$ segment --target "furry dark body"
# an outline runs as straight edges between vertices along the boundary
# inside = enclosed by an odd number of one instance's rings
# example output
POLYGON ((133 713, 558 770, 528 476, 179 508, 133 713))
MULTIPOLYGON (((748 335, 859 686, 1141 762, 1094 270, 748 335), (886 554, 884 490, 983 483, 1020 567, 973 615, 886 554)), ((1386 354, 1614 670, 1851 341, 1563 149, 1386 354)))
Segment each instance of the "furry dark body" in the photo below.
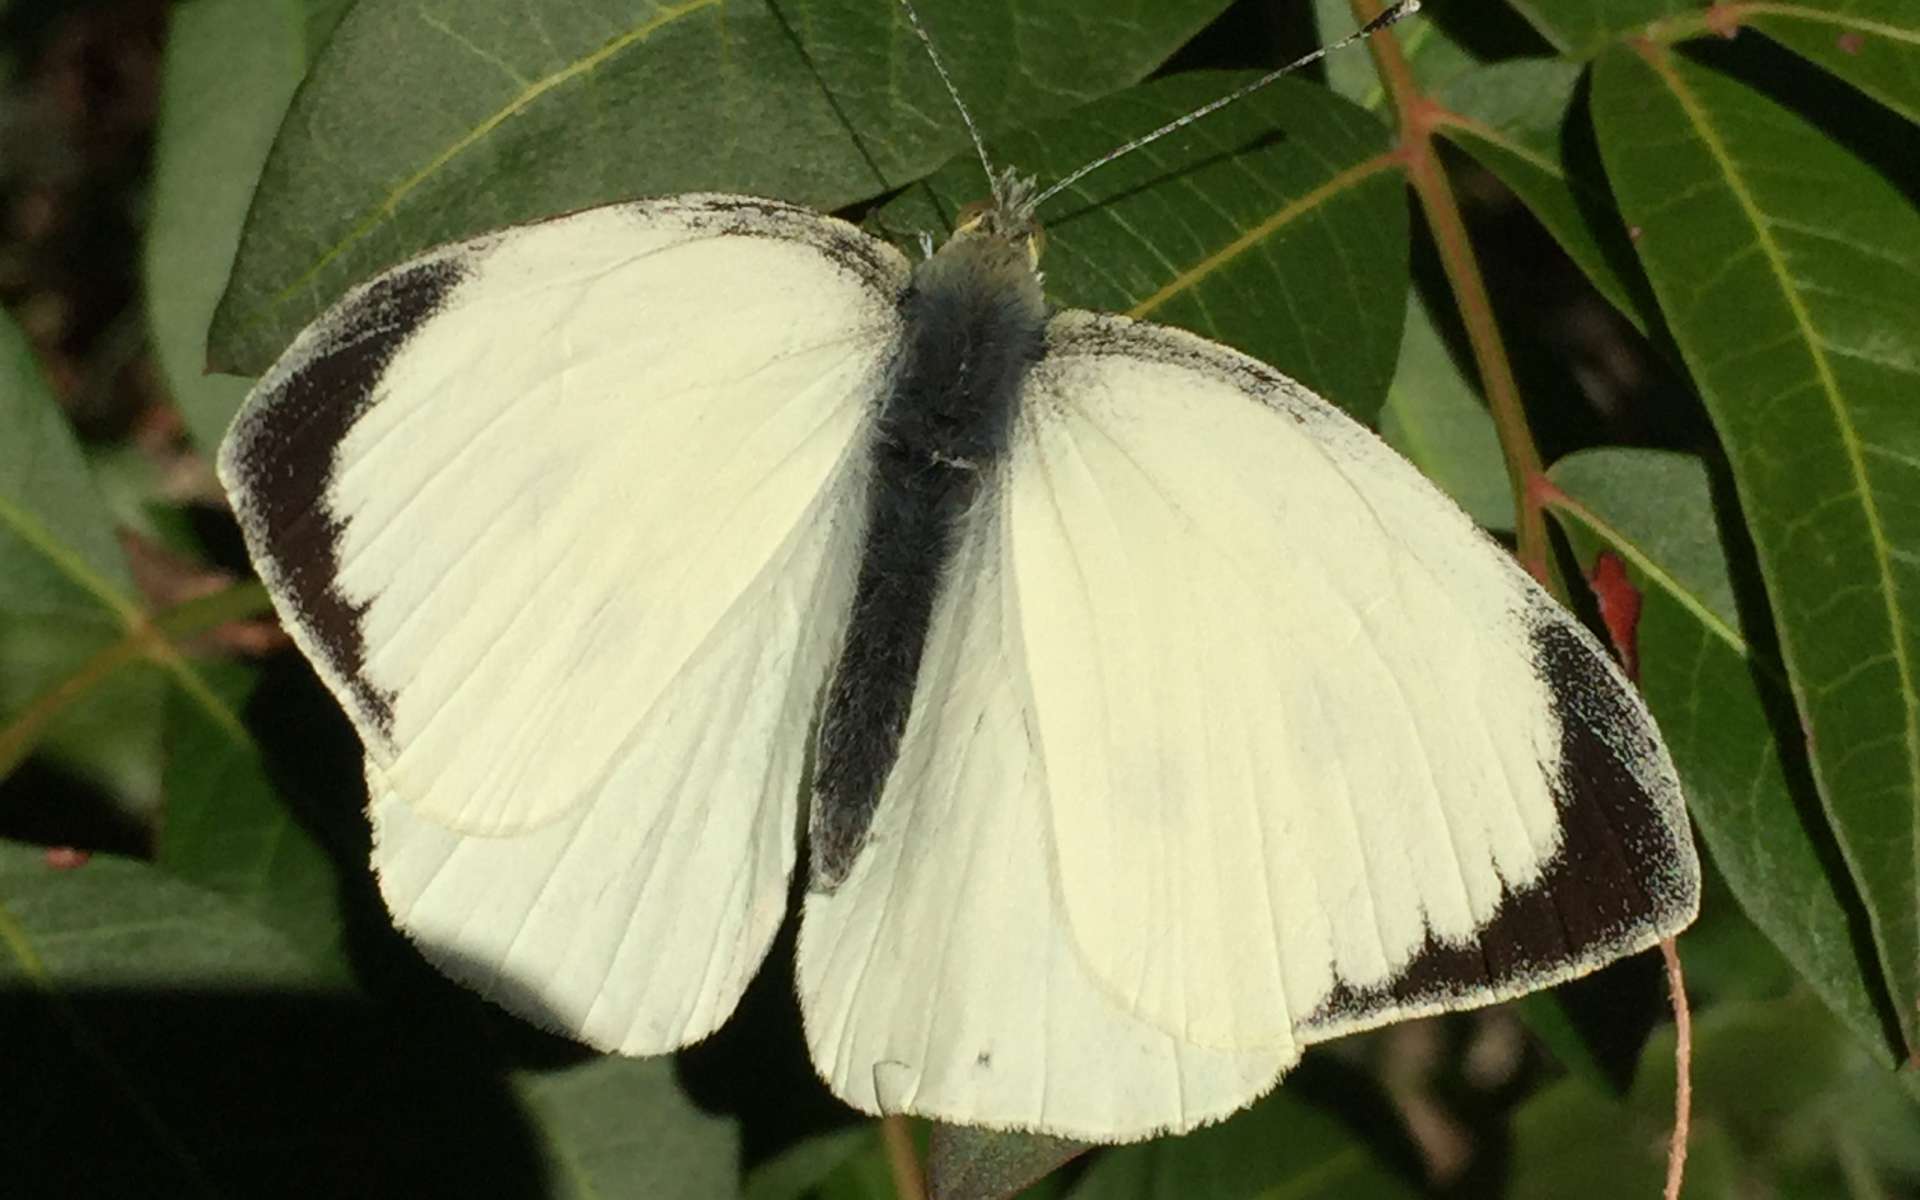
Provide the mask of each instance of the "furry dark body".
POLYGON ((1044 349, 1045 304, 1024 243, 987 232, 963 232, 917 269, 901 304, 907 324, 891 386, 879 413, 870 464, 865 542, 846 640, 828 691, 817 748, 810 828, 813 889, 831 890, 845 880, 859 854, 907 723, 935 602, 956 548, 959 523, 1007 446, 1022 381, 1044 349))

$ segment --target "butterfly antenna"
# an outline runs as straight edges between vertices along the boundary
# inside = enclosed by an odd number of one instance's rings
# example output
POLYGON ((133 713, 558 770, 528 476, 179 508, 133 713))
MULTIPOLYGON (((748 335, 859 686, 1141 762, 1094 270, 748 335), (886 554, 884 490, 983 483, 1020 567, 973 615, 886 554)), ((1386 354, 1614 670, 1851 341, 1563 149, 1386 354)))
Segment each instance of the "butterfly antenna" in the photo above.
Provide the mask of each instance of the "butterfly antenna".
POLYGON ((1338 42, 1322 47, 1148 133, 1131 140, 1069 174, 1040 192, 1031 202, 1036 207, 1094 171, 1121 157, 1180 129, 1263 88, 1277 79, 1310 65, 1418 11, 1421 0, 1400 0, 1338 42))
POLYGON ((956 88, 946 67, 910 0, 899 0, 913 29, 918 36, 960 115, 966 127, 987 177, 997 208, 1006 212, 1007 202, 1001 178, 992 166, 975 122, 956 88))

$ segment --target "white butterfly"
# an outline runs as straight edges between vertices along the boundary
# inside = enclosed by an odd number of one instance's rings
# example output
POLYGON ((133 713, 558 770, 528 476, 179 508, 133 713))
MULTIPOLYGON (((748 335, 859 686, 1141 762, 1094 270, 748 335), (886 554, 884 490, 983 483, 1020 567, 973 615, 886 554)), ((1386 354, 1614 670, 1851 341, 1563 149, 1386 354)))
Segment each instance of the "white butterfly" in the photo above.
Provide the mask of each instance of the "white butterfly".
POLYGON ((612 1052, 658 1054, 708 1035, 729 1016, 782 920, 803 823, 811 848, 798 985, 815 1065, 854 1107, 1109 1141, 1183 1130, 1234 1111, 1269 1089, 1309 1043, 1412 1015, 1487 1003, 1578 975, 1684 928, 1698 907, 1698 868, 1672 766, 1645 709, 1600 646, 1416 470, 1328 403, 1253 359, 1183 332, 1108 315, 1047 309, 1035 269, 1032 196, 1001 181, 1001 201, 919 266, 845 222, 773 200, 699 193, 618 205, 505 230, 417 257, 354 291, 303 333, 258 385, 222 447, 219 470, 285 625, 351 716, 365 745, 378 881, 396 922, 440 968, 530 1019, 612 1052))

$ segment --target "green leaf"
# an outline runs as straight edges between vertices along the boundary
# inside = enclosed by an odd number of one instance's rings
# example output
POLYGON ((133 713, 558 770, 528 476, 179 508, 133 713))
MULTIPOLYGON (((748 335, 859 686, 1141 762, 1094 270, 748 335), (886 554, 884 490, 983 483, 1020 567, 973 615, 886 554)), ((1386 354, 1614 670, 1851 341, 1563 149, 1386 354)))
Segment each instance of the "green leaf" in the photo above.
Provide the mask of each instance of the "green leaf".
POLYGON ((1822 819, 1800 745, 1779 742, 1774 720, 1787 709, 1784 675, 1776 663, 1754 652, 1744 637, 1705 469, 1696 459, 1664 451, 1602 450, 1577 454, 1554 465, 1549 475, 1562 494, 1551 501, 1590 576, 1599 552, 1609 549, 1626 564, 1643 600, 1637 635, 1638 683, 1676 758, 1688 803, 1713 859, 1745 912, 1857 1039, 1888 1066, 1897 1059, 1897 1034, 1870 945, 1856 927, 1860 902, 1822 819))
MULTIPOLYGON (((1448 33, 1430 10, 1412 20, 1400 22, 1391 30, 1419 88, 1429 93, 1482 66, 1475 54, 1448 33)), ((1388 110, 1392 104, 1381 84, 1372 57, 1359 47, 1326 57, 1324 67, 1328 88, 1352 102, 1375 112, 1388 110)), ((1322 44, 1330 44, 1351 33, 1357 25, 1350 0, 1314 0, 1316 31, 1322 44)))
POLYGON ((1920 10, 1908 0, 1826 0, 1820 3, 1755 3, 1741 6, 1743 23, 1760 31, 1914 121, 1920 121, 1920 10))
POLYGON ((249 919, 218 896, 177 881, 131 860, 96 854, 85 866, 67 870, 52 869, 40 849, 0 840, 0 938, 7 952, 0 956, 0 987, 29 986, 54 995, 76 988, 199 987, 303 987, 320 983, 310 967, 278 934, 249 919))
POLYGON ((1683 14, 1694 17, 1703 6, 1699 0, 1508 0, 1553 46, 1572 58, 1591 58, 1606 49, 1611 43, 1623 37, 1645 33, 1649 25, 1658 20, 1683 14))
POLYGON ((1335 1195, 1345 1200, 1410 1200, 1417 1192, 1383 1167, 1369 1148, 1333 1118, 1281 1091, 1225 1122, 1184 1136, 1105 1150, 1069 1195, 1072 1200, 1304 1200, 1335 1195))
POLYGON ((57 616, 0 614, 0 779, 31 755, 39 755, 108 792, 124 815, 144 824, 155 816, 161 801, 161 744, 165 690, 162 672, 139 656, 137 644, 97 610, 82 608, 57 616))
MULTIPOLYGON (((213 720, 203 706, 177 696, 170 706, 166 776, 167 816, 158 845, 157 863, 177 876, 225 896, 282 935, 318 968, 344 978, 337 877, 330 857, 279 796, 252 734, 213 720)), ((224 702, 239 710, 256 682, 251 671, 223 664, 207 668, 211 684, 224 702)))
POLYGON ((1887 178, 1748 86, 1657 48, 1613 50, 1598 62, 1592 106, 1607 169, 1672 334, 1726 448, 1743 513, 1750 530, 1826 812, 1868 910, 1882 965, 1910 1049, 1920 1049, 1920 647, 1920 448, 1912 400, 1920 390, 1920 214, 1887 178))
POLYGON ((73 1154, 74 1145, 38 1144, 58 1129, 76 1103, 117 1107, 129 1116, 114 1153, 136 1144, 147 1147, 156 1167, 146 1186, 154 1193, 208 1194, 215 1169, 193 1128, 207 1118, 182 1113, 167 1102, 165 1085, 128 1066, 121 1047, 78 997, 83 992, 147 991, 176 994, 219 989, 310 988, 318 985, 305 963, 275 934, 237 913, 218 898, 130 861, 101 855, 74 869, 55 869, 38 848, 0 841, 0 999, 10 995, 7 1057, 16 1069, 69 1040, 80 1061, 18 1076, 33 1080, 39 1103, 26 1120, 7 1120, 12 1153, 73 1154), (74 1075, 97 1075, 101 1094, 61 1103, 74 1075), (39 1030, 45 1010, 56 1018, 39 1030), (16 1008, 23 1003, 37 1004, 31 1013, 16 1008))
MULTIPOLYGON (((1840 1040, 1839 1030, 1809 997, 1723 1004, 1695 1017, 1692 1054, 1693 1112, 1684 1196, 1736 1200, 1752 1195, 1755 1180, 1770 1178, 1764 1164, 1791 1131, 1805 1122, 1807 1106, 1847 1083, 1859 1065, 1840 1040)), ((1513 1123, 1508 1196, 1515 1200, 1611 1200, 1620 1196, 1661 1195, 1668 1138, 1674 1116, 1674 1034, 1670 1026, 1648 1040, 1629 1096, 1617 1099, 1580 1078, 1570 1078, 1543 1090, 1524 1103, 1513 1123)))
MULTIPOLYGON (((862 0, 809 0, 772 6, 757 0, 591 0, 540 6, 538 17, 484 0, 453 0, 427 8, 401 0, 363 0, 342 20, 301 89, 270 155, 212 335, 212 360, 218 368, 256 374, 346 286, 431 245, 520 221, 635 196, 699 189, 767 194, 831 210, 919 176, 965 144, 964 128, 898 6, 862 0)), ((924 16, 978 120, 987 131, 1082 104, 1143 76, 1217 14, 1224 0, 1121 0, 1091 8, 1074 0, 1007 5, 927 3, 924 16)))
POLYGON ((628 1196, 650 1200, 710 1200, 739 1194, 739 1134, 733 1121, 703 1113, 679 1090, 670 1058, 639 1060, 606 1055, 554 1070, 517 1073, 514 1086, 535 1122, 549 1183, 541 1194, 553 1200, 593 1200, 604 1197, 628 1196))
POLYGON ((0 314, 0 565, 0 615, 56 615, 86 610, 127 621, 137 617, 131 575, 115 537, 106 505, 92 483, 82 454, 63 413, 41 377, 29 343, 11 320, 0 314))
POLYGON ((869 1121, 854 1127, 804 1139, 790 1146, 778 1155, 754 1168, 747 1176, 743 1200, 805 1200, 825 1180, 855 1155, 878 1147, 877 1127, 869 1121))
POLYGON ((1477 523, 1488 529, 1511 531, 1514 526, 1513 494, 1495 428, 1482 399, 1440 336, 1418 295, 1410 293, 1403 341, 1394 379, 1380 418, 1380 436, 1450 495, 1477 523))
POLYGON ((67 765, 121 793, 151 791, 140 785, 157 750, 161 692, 154 672, 121 670, 137 656, 121 643, 140 620, 129 569, 115 536, 112 520, 65 417, 43 380, 25 336, 0 314, 0 777, 11 771, 30 752, 42 748, 67 765))
MULTIPOLYGON (((1389 135, 1376 119, 1316 86, 1285 80, 1104 169, 1049 203, 1041 217, 1048 238, 1042 263, 1050 300, 1065 306, 1117 312, 1186 328, 1254 355, 1369 422, 1384 398, 1400 342, 1403 311, 1379 298, 1404 295, 1408 282, 1405 184, 1390 154, 1389 135)), ((1092 109, 995 140, 990 150, 1023 172, 1050 179, 1245 82, 1242 75, 1195 74, 1170 77, 1109 97, 1092 109)), ((960 209, 981 199, 979 168, 961 158, 880 212, 877 221, 895 236, 919 230, 942 236, 960 209)))
POLYGON ((1567 116, 1584 68, 1572 62, 1545 58, 1507 61, 1461 76, 1434 97, 1442 108, 1434 117, 1436 132, 1492 172, 1516 195, 1608 301, 1644 331, 1652 304, 1634 263, 1630 242, 1613 209, 1603 181, 1583 179, 1569 170, 1564 149, 1567 116))
POLYGON ((0 842, 0 1051, 17 1086, 0 1088, 0 1179, 31 1179, 35 1194, 67 1196, 280 1196, 547 1195, 547 1130, 529 1125, 527 1109, 465 1024, 417 992, 403 1005, 374 1006, 319 974, 283 938, 222 898, 137 862, 101 856, 73 869, 54 869, 39 849, 0 842))
POLYGON ((200 0, 172 8, 165 50, 150 213, 144 248, 145 302, 160 370, 198 450, 210 457, 249 386, 248 379, 207 373, 207 330, 231 269, 243 222, 269 148, 304 68, 304 7, 296 0, 200 0))

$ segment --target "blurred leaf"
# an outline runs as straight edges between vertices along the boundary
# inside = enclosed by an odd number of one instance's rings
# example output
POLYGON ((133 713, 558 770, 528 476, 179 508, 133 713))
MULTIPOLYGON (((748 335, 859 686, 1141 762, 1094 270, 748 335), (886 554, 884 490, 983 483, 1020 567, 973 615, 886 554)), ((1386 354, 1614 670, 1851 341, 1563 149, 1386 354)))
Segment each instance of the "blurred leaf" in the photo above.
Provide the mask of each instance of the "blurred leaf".
POLYGON ((304 35, 305 58, 308 63, 315 58, 356 0, 302 0, 305 12, 304 35))
POLYGON ((1920 121, 1920 9, 1909 0, 1826 0, 1816 3, 1772 3, 1740 6, 1742 23, 1760 31, 1914 121, 1920 121))
MULTIPOLYGON (((1405 188, 1383 125, 1357 108, 1310 84, 1284 80, 1136 154, 1122 158, 1050 202, 1040 215, 1048 236, 1042 265, 1050 299, 1063 306, 1119 312, 1185 328, 1255 355, 1369 423, 1384 398, 1401 340, 1402 308, 1380 298, 1405 294, 1408 278, 1405 188)), ((1113 146, 1228 91, 1245 77, 1207 73, 1169 77, 1108 97, 1092 109, 998 139, 990 147, 996 158, 1043 179, 1058 177, 1113 146)), ((982 198, 978 167, 963 157, 881 211, 875 221, 895 236, 918 230, 943 235, 961 208, 982 198)))
MULTIPOLYGON (((1392 32, 1411 70, 1413 79, 1423 92, 1431 93, 1482 65, 1472 52, 1449 35, 1430 9, 1414 19, 1394 25, 1392 32)), ((1331 55, 1323 61, 1328 88, 1368 110, 1383 111, 1392 107, 1370 54, 1358 50, 1331 55)), ((1351 33, 1357 24, 1350 0, 1314 0, 1316 31, 1322 44, 1330 44, 1351 33)))
POLYGON ((1416 1191, 1382 1166, 1374 1153, 1333 1118, 1281 1090, 1225 1122, 1183 1136, 1105 1150, 1069 1195, 1072 1200, 1307 1200, 1312 1197, 1336 1196, 1346 1200, 1397 1200, 1416 1196, 1416 1191))
POLYGON ((1513 6, 1558 48, 1576 58, 1594 58, 1616 40, 1645 36, 1664 43, 1689 38, 1734 36, 1743 25, 1755 28, 1910 118, 1920 120, 1920 17, 1909 0, 1727 0, 1709 5, 1701 0, 1511 0, 1513 6))
POLYGON ((352 992, 330 986, 285 940, 221 898, 136 862, 98 855, 82 866, 54 870, 39 849, 0 842, 0 1051, 9 1066, 9 1086, 0 1089, 0 1178, 32 1180, 32 1193, 53 1196, 308 1196, 542 1195, 544 1155, 519 1106, 463 1028, 448 1029, 441 1010, 408 1026, 394 1008, 375 1009, 352 992))
POLYGON ((26 339, 5 315, 0 313, 0 777, 42 745, 63 762, 124 794, 147 773, 158 745, 161 692, 155 673, 119 670, 136 655, 115 650, 140 619, 128 566, 116 539, 107 506, 97 490, 67 420, 45 384, 26 339))
POLYGON ((931 1200, 997 1200, 1014 1195, 1093 1147, 1087 1143, 1032 1133, 992 1131, 935 1122, 930 1133, 927 1170, 931 1200))
MULTIPOLYGON (((1782 1132, 1794 1128, 1806 1106, 1847 1080, 1858 1064, 1847 1055, 1838 1029, 1810 997, 1723 1004, 1694 1018, 1692 1126, 1684 1196, 1745 1200, 1768 1175, 1762 1161, 1777 1148, 1782 1132)), ((1659 1195, 1674 1112, 1674 1034, 1670 1026, 1649 1040, 1629 1096, 1617 1099, 1574 1077, 1551 1086, 1526 1101, 1514 1119, 1509 1196, 1514 1200, 1596 1200, 1659 1195)))
POLYGON ((1639 328, 1645 331, 1652 301, 1633 264, 1632 248, 1601 181, 1583 180, 1568 172, 1563 147, 1566 120, 1583 68, 1577 63, 1545 58, 1506 61, 1460 77, 1434 97, 1443 110, 1435 115, 1435 131, 1500 179, 1515 194, 1608 301, 1639 328))
MULTIPOLYGON (((67 1002, 70 994, 82 990, 308 987, 316 984, 303 961, 274 934, 237 914, 218 899, 130 861, 101 855, 76 868, 55 869, 38 848, 0 841, 0 995, 38 992, 62 1016, 76 1047, 114 1087, 112 1101, 125 1104, 138 1118, 137 1137, 160 1149, 170 1173, 193 1184, 196 1192, 210 1191, 209 1163, 160 1091, 126 1069, 98 1030, 67 1002)), ((39 1121, 8 1121, 9 1137, 35 1142, 51 1114, 41 1113, 39 1121)), ((17 1021, 0 1026, 11 1038, 19 1038, 25 1027, 17 1021)), ((54 1094, 53 1080, 35 1079, 34 1086, 54 1094)), ((24 1048, 15 1043, 6 1053, 14 1061, 24 1048)), ((57 1142, 47 1148, 57 1154, 73 1152, 57 1142)))
POLYGON ((1920 652, 1920 486, 1920 423, 1913 419, 1913 398, 1920 389, 1920 214, 1887 178, 1827 139, 1812 125, 1743 84, 1656 47, 1611 51, 1598 62, 1592 104, 1605 163, 1626 218, 1643 231, 1636 245, 1668 324, 1725 446, 1767 590, 1825 809, 1870 915, 1882 965, 1910 1050, 1920 1047, 1920 652))
POLYGON ((1394 379, 1380 418, 1380 436, 1444 490, 1481 526, 1501 532, 1514 529, 1513 496, 1497 435, 1483 401, 1442 340, 1418 295, 1410 293, 1403 341, 1394 379))
POLYGON ((6 777, 30 755, 39 754, 109 792, 127 817, 142 825, 154 816, 161 798, 161 744, 165 691, 163 674, 139 655, 137 644, 95 611, 83 609, 63 616, 17 616, 0 613, 0 778, 6 777))
POLYGON ((859 1146, 822 1180, 813 1194, 815 1200, 898 1200, 898 1191, 894 1184, 892 1171, 882 1139, 877 1136, 859 1146))
POLYGON ((151 206, 144 248, 145 300, 159 366, 198 451, 210 458, 251 381, 232 376, 207 374, 207 329, 231 268, 246 213, 273 138, 303 72, 305 7, 296 0, 200 0, 172 8, 164 59, 151 206))
POLYGON ((88 474, 85 461, 62 412, 41 377, 30 346, 8 317, 0 314, 0 565, 0 615, 57 615, 91 610, 124 624, 137 618, 132 580, 105 507, 88 474))
MULTIPOLYGON (((898 6, 862 0, 793 0, 775 7, 758 0, 589 0, 545 11, 538 38, 528 36, 525 16, 484 0, 454 0, 429 9, 401 0, 363 0, 341 21, 301 89, 271 154, 242 239, 234 277, 215 317, 211 359, 219 368, 257 374, 346 286, 431 245, 520 221, 630 197, 698 189, 767 194, 831 210, 919 176, 965 144, 965 130, 898 6)), ((1091 8, 1074 0, 1046 0, 1012 9, 939 0, 922 13, 978 120, 986 130, 1072 108, 1142 77, 1220 11, 1224 0, 1121 0, 1091 8)))
POLYGON ((678 1088, 671 1058, 633 1059, 605 1055, 553 1070, 518 1073, 514 1085, 535 1121, 548 1171, 548 1186, 542 1194, 554 1200, 599 1200, 621 1196, 639 1200, 714 1200, 739 1194, 739 1135, 732 1121, 702 1113, 678 1088))
POLYGON ((814 1193, 814 1189, 857 1153, 879 1148, 875 1123, 868 1122, 854 1127, 804 1139, 790 1146, 778 1155, 754 1168, 747 1176, 743 1200, 803 1200, 814 1193))
MULTIPOLYGON (((170 706, 166 776, 167 816, 158 844, 157 863, 173 874, 229 898, 260 921, 276 929, 315 966, 331 975, 345 977, 337 880, 332 861, 308 831, 303 828, 271 782, 254 739, 212 720, 203 707, 177 697, 170 706)), ((209 668, 210 682, 232 708, 241 709, 256 680, 246 668, 224 664, 209 668)))
POLYGON ((1552 45, 1573 58, 1592 58, 1618 38, 1643 32, 1650 22, 1678 14, 1695 15, 1705 6, 1698 0, 1509 0, 1510 5, 1522 14, 1552 45))
POLYGON ((221 899, 130 860, 97 854, 84 866, 63 870, 51 868, 40 848, 0 841, 0 937, 8 952, 0 958, 0 986, 30 985, 54 996, 72 988, 195 987, 226 985, 249 987, 308 987, 321 980, 278 934, 244 916, 221 899))
POLYGON ((1776 663, 1752 653, 1742 630, 1704 467, 1692 457, 1657 451, 1599 450, 1575 455, 1556 464, 1549 474, 1563 494, 1550 505, 1566 527, 1588 572, 1600 550, 1611 550, 1627 564, 1643 599, 1637 638, 1640 687, 1672 750, 1689 804, 1713 858, 1746 913, 1854 1035, 1888 1066, 1898 1057, 1889 1000, 1880 988, 1871 945, 1858 927, 1859 900, 1822 820, 1800 746, 1778 744, 1772 715, 1788 710, 1783 678, 1776 663))

